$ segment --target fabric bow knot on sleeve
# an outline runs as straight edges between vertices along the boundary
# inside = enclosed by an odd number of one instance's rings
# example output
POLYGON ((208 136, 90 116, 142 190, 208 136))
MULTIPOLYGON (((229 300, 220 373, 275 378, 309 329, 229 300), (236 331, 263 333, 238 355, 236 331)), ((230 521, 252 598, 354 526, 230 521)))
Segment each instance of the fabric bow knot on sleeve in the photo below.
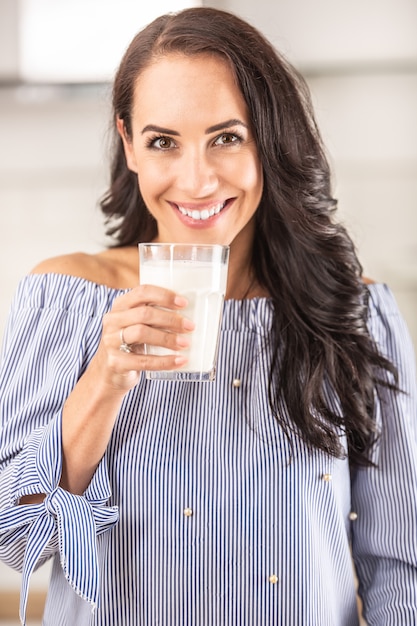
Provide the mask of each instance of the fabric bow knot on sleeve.
MULTIPOLYGON (((26 547, 22 568, 22 586, 20 606, 20 617, 24 624, 25 618, 30 578, 33 571, 48 550, 59 548, 61 566, 67 580, 76 593, 92 604, 93 611, 98 604, 99 588, 99 572, 96 536, 115 525, 118 520, 118 508, 104 506, 110 495, 108 490, 96 494, 91 487, 85 496, 80 496, 69 493, 58 486, 60 475, 61 459, 57 452, 61 435, 60 420, 56 419, 45 429, 40 429, 33 435, 30 448, 38 447, 31 466, 29 458, 21 475, 20 484, 21 496, 35 488, 37 492, 47 494, 42 503, 30 505, 15 505, 3 511, 0 520, 1 547, 7 549, 8 544, 14 544, 20 535, 26 538, 26 547), (55 456, 55 464, 50 463, 55 456)), ((106 473, 105 465, 102 461, 96 473, 106 473)), ((96 481, 102 485, 107 484, 106 476, 102 476, 103 480, 96 481)))

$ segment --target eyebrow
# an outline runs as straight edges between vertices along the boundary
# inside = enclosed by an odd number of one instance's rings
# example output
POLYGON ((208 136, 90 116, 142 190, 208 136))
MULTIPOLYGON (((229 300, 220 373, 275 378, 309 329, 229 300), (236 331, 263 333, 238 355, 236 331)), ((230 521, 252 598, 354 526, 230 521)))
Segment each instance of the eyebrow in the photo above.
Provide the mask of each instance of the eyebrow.
POLYGON ((248 129, 248 125, 242 121, 236 118, 234 118, 226 121, 212 126, 206 129, 205 133, 208 134, 235 126, 242 126, 248 129))
POLYGON ((151 124, 149 124, 142 129, 142 134, 152 131, 153 132, 157 132, 163 134, 179 136, 179 132, 166 128, 151 124))
MULTIPOLYGON (((230 127, 239 125, 248 128, 248 125, 242 121, 236 118, 234 118, 224 122, 211 126, 205 130, 205 134, 210 134, 217 131, 223 130, 230 127)), ((177 131, 156 125, 150 124, 144 127, 141 132, 143 134, 147 132, 156 132, 169 135, 178 136, 181 134, 177 131)))

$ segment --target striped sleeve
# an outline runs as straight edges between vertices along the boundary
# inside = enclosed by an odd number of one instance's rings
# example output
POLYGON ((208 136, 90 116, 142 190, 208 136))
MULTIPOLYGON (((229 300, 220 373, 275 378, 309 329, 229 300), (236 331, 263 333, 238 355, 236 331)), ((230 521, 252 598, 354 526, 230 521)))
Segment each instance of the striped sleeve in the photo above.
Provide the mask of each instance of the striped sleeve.
POLYGON ((375 467, 358 471, 352 485, 352 500, 357 519, 353 524, 353 553, 359 580, 359 592, 363 601, 365 618, 370 626, 384 624, 388 626, 415 624, 417 607, 417 400, 415 360, 412 343, 407 329, 389 289, 380 285, 376 297, 371 290, 370 313, 370 329, 380 349, 398 368, 401 393, 397 394, 385 388, 379 391, 376 416, 381 433, 373 458, 375 467))
POLYGON ((117 523, 117 508, 105 506, 110 494, 106 460, 103 459, 83 497, 70 494, 59 487, 62 464, 61 439, 61 413, 63 404, 94 353, 100 336, 102 314, 108 305, 108 291, 101 290, 99 286, 67 276, 53 275, 38 275, 25 278, 20 284, 12 306, 3 342, 0 381, 0 558, 23 573, 22 584, 21 614, 24 618, 29 581, 32 571, 58 550, 65 576, 75 591, 95 606, 98 600, 98 573, 95 536, 117 523), (47 495, 41 504, 23 506, 18 503, 22 496, 37 493, 47 495))

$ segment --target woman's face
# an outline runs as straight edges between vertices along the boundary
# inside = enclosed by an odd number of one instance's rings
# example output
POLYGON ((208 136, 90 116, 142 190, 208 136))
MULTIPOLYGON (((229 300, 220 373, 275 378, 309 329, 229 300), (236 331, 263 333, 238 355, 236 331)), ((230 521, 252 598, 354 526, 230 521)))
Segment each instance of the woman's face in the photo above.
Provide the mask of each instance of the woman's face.
POLYGON ((249 122, 247 107, 227 63, 220 59, 206 55, 189 57, 179 54, 169 54, 150 65, 137 79, 132 117, 132 137, 127 140, 123 132, 123 125, 120 120, 117 127, 123 139, 129 168, 137 174, 141 194, 158 227, 158 241, 231 244, 239 234, 241 243, 251 246, 254 229, 254 215, 261 199, 263 183, 262 169, 249 122))

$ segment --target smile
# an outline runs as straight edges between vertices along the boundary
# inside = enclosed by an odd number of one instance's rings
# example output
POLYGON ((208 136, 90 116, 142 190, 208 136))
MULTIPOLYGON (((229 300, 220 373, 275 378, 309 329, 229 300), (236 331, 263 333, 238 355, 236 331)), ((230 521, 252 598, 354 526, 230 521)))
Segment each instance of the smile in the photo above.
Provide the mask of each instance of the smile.
POLYGON ((185 208, 184 206, 176 205, 178 209, 182 215, 187 216, 195 220, 206 220, 215 215, 219 214, 221 210, 225 207, 226 201, 212 206, 212 207, 201 210, 185 208))

